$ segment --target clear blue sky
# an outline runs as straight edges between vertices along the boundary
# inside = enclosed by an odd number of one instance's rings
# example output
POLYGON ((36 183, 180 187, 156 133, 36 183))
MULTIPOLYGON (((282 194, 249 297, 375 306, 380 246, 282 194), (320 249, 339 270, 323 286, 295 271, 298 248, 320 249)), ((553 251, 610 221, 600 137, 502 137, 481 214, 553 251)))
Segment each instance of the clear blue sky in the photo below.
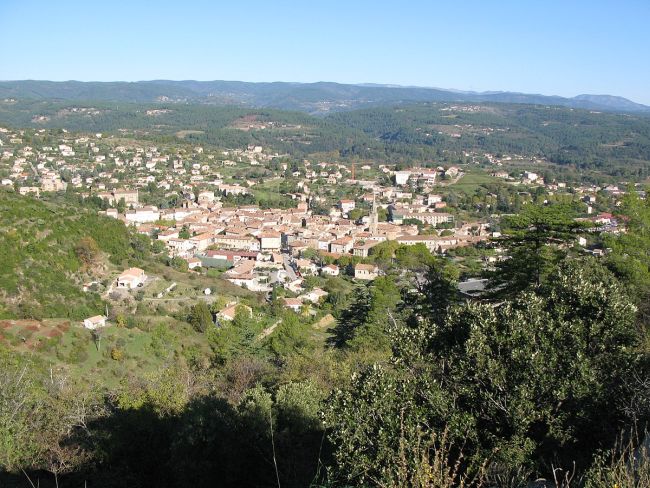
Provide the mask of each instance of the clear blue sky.
POLYGON ((533 0, 419 1, 397 0, 206 1, 130 0, 0 0, 0 79, 94 80, 98 81, 168 79, 380 83, 442 87, 469 90, 505 90, 571 96, 583 93, 620 95, 650 105, 650 0, 533 0))

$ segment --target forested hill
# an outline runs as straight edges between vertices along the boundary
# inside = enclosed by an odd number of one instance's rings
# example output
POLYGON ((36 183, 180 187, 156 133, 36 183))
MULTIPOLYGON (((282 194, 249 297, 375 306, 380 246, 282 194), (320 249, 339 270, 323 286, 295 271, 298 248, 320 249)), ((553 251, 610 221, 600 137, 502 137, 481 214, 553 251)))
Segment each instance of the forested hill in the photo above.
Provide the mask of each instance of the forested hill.
POLYGON ((406 107, 379 108, 334 114, 327 119, 349 129, 360 130, 375 140, 382 141, 389 151, 416 157, 419 151, 428 154, 435 147, 438 157, 448 152, 460 156, 465 151, 496 154, 514 154, 544 158, 553 163, 573 166, 578 170, 594 169, 613 174, 646 177, 650 161, 650 117, 603 113, 563 108, 512 104, 508 105, 486 104, 476 105, 419 104, 406 107))
POLYGON ((97 279, 110 264, 124 262, 143 251, 137 244, 143 242, 139 236, 131 234, 121 221, 97 215, 96 209, 80 209, 78 200, 48 202, 18 195, 10 191, 0 190, 0 257, 0 318, 31 318, 38 319, 50 317, 81 319, 104 312, 104 304, 97 293, 82 291, 83 280, 97 279))
POLYGON ((572 98, 508 92, 465 92, 432 88, 366 84, 360 85, 327 82, 309 83, 290 83, 286 82, 256 83, 233 81, 182 81, 160 80, 133 82, 88 82, 70 81, 60 82, 25 80, 0 82, 0 98, 79 101, 84 100, 93 100, 140 103, 165 102, 201 103, 303 111, 316 114, 409 102, 474 102, 513 103, 536 104, 608 111, 650 113, 650 107, 635 103, 624 98, 607 95, 579 95, 572 98))
POLYGON ((332 114, 326 117, 315 117, 304 113, 265 109, 249 109, 241 107, 219 107, 196 104, 140 104, 97 102, 0 101, 0 123, 16 127, 63 128, 74 131, 111 133, 168 142, 184 141, 227 148, 258 144, 272 151, 297 157, 318 155, 328 158, 352 158, 408 164, 434 161, 439 164, 455 164, 465 161, 468 151, 481 158, 486 153, 515 155, 543 159, 580 170, 596 170, 612 175, 639 178, 647 177, 650 166, 650 117, 640 115, 605 113, 559 107, 514 104, 420 103, 365 109, 332 114))

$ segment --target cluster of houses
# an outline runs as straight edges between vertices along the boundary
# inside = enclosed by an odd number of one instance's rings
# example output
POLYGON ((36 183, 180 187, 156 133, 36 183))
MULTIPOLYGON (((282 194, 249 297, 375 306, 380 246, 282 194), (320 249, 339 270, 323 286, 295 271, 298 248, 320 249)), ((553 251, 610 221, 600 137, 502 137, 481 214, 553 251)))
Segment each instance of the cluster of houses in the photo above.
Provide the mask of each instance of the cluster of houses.
MULTIPOLYGON (((322 262, 321 256, 369 258, 374 246, 385 241, 394 241, 403 245, 423 245, 432 252, 440 254, 457 247, 474 245, 490 236, 489 224, 478 222, 467 224, 456 220, 457 213, 433 187, 455 181, 464 175, 458 166, 397 169, 393 166, 364 164, 358 167, 332 162, 313 162, 306 160, 290 168, 288 163, 258 146, 223 151, 209 148, 180 145, 162 148, 150 145, 118 145, 101 134, 81 136, 63 132, 51 145, 35 147, 24 142, 33 139, 23 131, 0 128, 0 166, 7 170, 0 184, 17 187, 21 194, 38 196, 42 193, 62 191, 73 188, 103 200, 108 208, 106 214, 163 243, 169 256, 186 259, 189 269, 214 267, 228 269, 221 275, 231 283, 257 291, 269 291, 275 286, 283 286, 299 297, 284 300, 287 307, 298 310, 306 303, 317 303, 325 292, 305 289, 304 278, 311 275, 337 276, 345 271, 336 265, 322 262), (232 176, 237 169, 264 166, 280 175, 291 174, 297 183, 291 194, 293 208, 262 208, 256 205, 229 207, 225 204, 255 191, 256 181, 232 176), (166 195, 179 196, 173 208, 159 208, 149 204, 143 194, 153 187, 166 195), (329 188, 346 188, 337 202, 312 187, 325 184, 329 188), (314 212, 314 208, 328 201, 325 211, 314 212)), ((517 184, 543 185, 550 191, 569 191, 565 184, 545 182, 539 173, 525 171, 515 179, 506 172, 497 170, 492 175, 517 184)), ((590 213, 599 192, 618 197, 624 193, 617 185, 591 186, 571 188, 574 193, 582 195, 590 213)), ((131 267, 117 278, 114 288, 130 290, 143 286, 147 278, 143 270, 131 267)), ((374 264, 362 263, 345 270, 358 280, 374 280, 380 273, 374 264)), ((616 227, 615 219, 599 213, 593 217, 594 226, 611 229, 616 227)), ((87 328, 104 326, 100 315, 83 322, 87 328)), ((490 162, 499 166, 504 159, 485 155, 490 162)), ((150 111, 145 115, 155 117, 158 112, 150 111)))
MULTIPOLYGON (((336 259, 344 255, 367 258, 376 244, 390 240, 406 245, 424 244, 431 252, 444 253, 450 248, 472 245, 488 237, 488 226, 479 224, 472 229, 467 225, 461 225, 444 235, 434 231, 423 236, 414 221, 434 227, 444 224, 455 225, 453 214, 438 211, 442 198, 436 195, 421 196, 408 202, 388 200, 391 188, 371 188, 371 195, 364 194, 357 200, 341 199, 327 215, 316 215, 310 210, 308 194, 296 193, 296 207, 287 209, 263 209, 255 205, 232 207, 221 207, 217 194, 203 203, 188 200, 179 208, 163 209, 147 206, 138 207, 121 214, 110 208, 105 214, 121 219, 141 232, 163 242, 170 256, 186 259, 190 268, 203 267, 230 268, 222 276, 232 283, 256 291, 268 291, 279 283, 298 293, 303 277, 310 274, 337 275, 341 272, 336 266, 321 264, 312 251, 317 251, 336 259), (355 220, 346 217, 363 200, 372 201, 372 210, 368 216, 355 220), (391 222, 379 222, 377 197, 387 208, 391 222)), ((361 280, 375 279, 378 270, 361 265, 354 272, 354 277, 361 280)))

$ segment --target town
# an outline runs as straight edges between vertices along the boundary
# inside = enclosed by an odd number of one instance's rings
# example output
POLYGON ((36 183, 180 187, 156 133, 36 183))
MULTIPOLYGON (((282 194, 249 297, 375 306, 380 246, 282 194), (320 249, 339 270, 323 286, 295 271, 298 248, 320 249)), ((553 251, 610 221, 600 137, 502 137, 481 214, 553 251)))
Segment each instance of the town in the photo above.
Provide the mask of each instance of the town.
MULTIPOLYGON (((451 189, 479 173, 475 168, 429 164, 417 167, 310 161, 296 162, 258 146, 221 150, 185 145, 157 147, 130 140, 128 145, 99 133, 85 136, 71 133, 50 134, 43 128, 32 134, 0 127, 2 185, 15 188, 19 194, 38 197, 53 192, 74 192, 85 198, 96 198, 104 208, 99 213, 116 219, 156 242, 175 264, 194 272, 219 271, 219 278, 248 290, 268 294, 277 286, 289 292, 283 304, 298 313, 304 305, 317 306, 328 293, 320 288, 304 287, 306 276, 347 276, 356 281, 371 281, 382 273, 372 260, 373 247, 388 240, 404 246, 423 245, 433 254, 442 255, 463 247, 479 248, 482 262, 464 280, 483 281, 480 271, 507 257, 507 251, 490 241, 500 235, 498 221, 500 195, 488 193, 472 207, 462 208, 451 189), (47 136, 50 145, 27 145, 25 136, 47 136), (271 198, 260 205, 254 196, 270 194, 271 198), (265 170, 271 177, 258 178, 258 170, 265 170)), ((522 202, 579 201, 585 218, 601 231, 618 232, 617 222, 610 212, 598 211, 614 209, 625 192, 614 184, 570 186, 561 181, 545 181, 541 175, 530 170, 508 171, 500 168, 513 157, 485 155, 489 165, 482 173, 487 181, 501 181, 512 188, 513 199, 522 202)), ((117 276, 113 287, 131 289, 145 285, 144 271, 132 268, 117 276)), ((583 237, 578 242, 593 254, 602 254, 604 249, 588 245, 583 237)), ((105 324, 106 317, 97 316, 85 325, 90 328, 105 324)), ((111 297, 112 285, 104 293, 111 297)))
POLYGON ((650 70, 649 1, 585 2, 304 2, 105 2, 0 1, 0 344, 0 488, 650 488, 650 70))

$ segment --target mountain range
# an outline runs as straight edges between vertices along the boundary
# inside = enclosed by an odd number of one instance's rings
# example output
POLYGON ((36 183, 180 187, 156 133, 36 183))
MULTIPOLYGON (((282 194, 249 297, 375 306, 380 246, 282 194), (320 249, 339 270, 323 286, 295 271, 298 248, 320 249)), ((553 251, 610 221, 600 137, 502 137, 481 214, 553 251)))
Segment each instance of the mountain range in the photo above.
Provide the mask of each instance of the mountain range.
POLYGON ((0 98, 43 100, 132 102, 141 103, 161 102, 192 103, 280 109, 301 111, 316 115, 361 108, 413 102, 469 102, 516 103, 566 107, 602 111, 637 113, 650 113, 650 106, 642 105, 621 97, 606 95, 580 95, 571 98, 511 92, 472 92, 437 88, 368 84, 344 84, 329 82, 303 83, 281 82, 201 81, 186 80, 182 81, 162 80, 131 82, 98 82, 21 80, 23 81, 0 81, 0 98))

